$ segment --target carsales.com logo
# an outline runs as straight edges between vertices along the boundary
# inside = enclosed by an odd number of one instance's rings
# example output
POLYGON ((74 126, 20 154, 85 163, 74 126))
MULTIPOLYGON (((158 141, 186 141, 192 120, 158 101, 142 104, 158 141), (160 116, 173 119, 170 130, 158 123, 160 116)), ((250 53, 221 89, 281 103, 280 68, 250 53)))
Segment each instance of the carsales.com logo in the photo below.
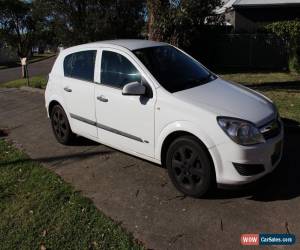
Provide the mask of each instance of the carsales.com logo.
POLYGON ((242 234, 241 237, 241 245, 247 246, 252 245, 252 246, 257 245, 291 245, 295 244, 296 240, 296 239, 295 235, 291 234, 242 234))

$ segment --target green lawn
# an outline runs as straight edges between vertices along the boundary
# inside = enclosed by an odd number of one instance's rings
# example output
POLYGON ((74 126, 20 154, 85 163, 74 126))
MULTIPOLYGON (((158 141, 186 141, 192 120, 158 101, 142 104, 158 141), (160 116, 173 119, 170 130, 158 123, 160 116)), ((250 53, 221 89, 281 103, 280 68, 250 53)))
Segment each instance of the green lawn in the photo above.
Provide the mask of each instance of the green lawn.
MULTIPOLYGON (((30 58, 28 59, 27 63, 29 64, 40 61, 47 59, 56 55, 55 53, 47 53, 43 54, 35 54, 30 58)), ((12 62, 4 62, 0 64, 0 70, 14 67, 19 67, 21 65, 19 59, 18 61, 12 62)))
POLYGON ((38 54, 32 55, 34 56, 28 59, 28 64, 29 64, 40 61, 47 59, 56 55, 55 53, 46 53, 42 54, 38 54))
POLYGON ((221 77, 225 79, 240 83, 252 88, 260 92, 268 97, 274 101, 277 106, 282 117, 294 120, 300 123, 300 75, 293 74, 287 73, 276 72, 274 73, 246 73, 226 74, 222 74, 221 77))
POLYGON ((236 82, 247 84, 253 84, 258 85, 256 84, 277 83, 282 83, 298 81, 300 82, 300 75, 288 73, 289 72, 267 72, 263 73, 245 73, 225 74, 221 74, 219 75, 225 79, 230 80, 236 82))
MULTIPOLYGON (((37 76, 29 78, 29 85, 30 87, 41 88, 45 88, 47 83, 47 77, 45 76, 37 76)), ((2 84, 1 83, 1 87, 14 88, 18 88, 23 86, 27 86, 27 79, 20 79, 12 81, 2 84)))
MULTIPOLYGON (((261 91, 262 93, 274 101, 279 110, 281 117, 290 119, 296 121, 300 124, 300 91, 275 91, 270 90, 268 91, 261 91)), ((300 87, 300 82, 299 85, 300 87)))
POLYGON ((63 249, 142 249, 142 247, 136 244, 130 235, 125 232, 122 228, 98 211, 90 201, 82 196, 55 174, 39 164, 31 160, 23 153, 13 147, 2 139, 0 139, 0 249, 63 249))

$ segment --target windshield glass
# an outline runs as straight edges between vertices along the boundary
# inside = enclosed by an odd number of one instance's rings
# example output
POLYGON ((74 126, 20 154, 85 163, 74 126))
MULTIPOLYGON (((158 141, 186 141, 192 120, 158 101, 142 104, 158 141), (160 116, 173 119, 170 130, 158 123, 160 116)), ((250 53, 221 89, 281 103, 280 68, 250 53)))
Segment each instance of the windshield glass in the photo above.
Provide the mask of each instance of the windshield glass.
POLYGON ((152 47, 135 50, 133 52, 147 68, 160 84, 163 87, 171 93, 184 90, 198 86, 209 82, 217 78, 207 70, 199 63, 183 53, 179 50, 171 46, 166 46, 162 46, 152 47))

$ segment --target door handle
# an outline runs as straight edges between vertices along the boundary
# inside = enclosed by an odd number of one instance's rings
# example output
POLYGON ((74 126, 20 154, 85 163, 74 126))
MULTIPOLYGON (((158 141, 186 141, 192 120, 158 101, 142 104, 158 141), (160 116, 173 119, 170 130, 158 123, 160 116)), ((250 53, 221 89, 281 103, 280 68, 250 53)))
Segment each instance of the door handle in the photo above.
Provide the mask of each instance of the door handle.
POLYGON ((70 87, 66 87, 63 89, 67 92, 72 92, 72 89, 68 88, 70 87))
POLYGON ((101 95, 102 96, 97 96, 97 99, 102 102, 108 102, 108 100, 105 96, 101 95))

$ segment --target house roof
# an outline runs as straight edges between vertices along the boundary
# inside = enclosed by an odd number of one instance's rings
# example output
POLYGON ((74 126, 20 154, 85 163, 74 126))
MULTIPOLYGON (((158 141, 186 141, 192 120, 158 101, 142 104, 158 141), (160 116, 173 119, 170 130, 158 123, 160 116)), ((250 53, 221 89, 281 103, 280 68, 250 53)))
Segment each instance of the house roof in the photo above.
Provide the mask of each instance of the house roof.
POLYGON ((225 1, 224 5, 220 8, 216 10, 216 14, 220 14, 224 13, 227 9, 235 8, 252 7, 266 7, 288 5, 300 5, 300 0, 225 0, 225 1))
POLYGON ((216 14, 220 14, 224 13, 227 9, 232 8, 232 5, 238 0, 225 0, 224 3, 224 5, 219 8, 218 7, 215 11, 216 14))

